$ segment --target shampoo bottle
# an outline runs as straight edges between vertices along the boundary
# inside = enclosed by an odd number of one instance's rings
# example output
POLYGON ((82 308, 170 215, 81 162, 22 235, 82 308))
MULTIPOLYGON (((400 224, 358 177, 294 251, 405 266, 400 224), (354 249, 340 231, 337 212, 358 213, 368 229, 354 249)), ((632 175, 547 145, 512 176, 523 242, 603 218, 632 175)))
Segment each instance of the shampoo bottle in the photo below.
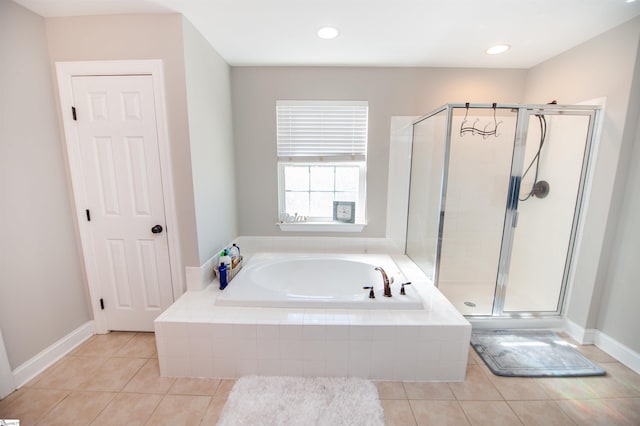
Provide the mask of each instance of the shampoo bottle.
POLYGON ((224 290, 228 284, 228 271, 227 266, 223 263, 221 263, 218 268, 219 286, 219 290, 224 290))

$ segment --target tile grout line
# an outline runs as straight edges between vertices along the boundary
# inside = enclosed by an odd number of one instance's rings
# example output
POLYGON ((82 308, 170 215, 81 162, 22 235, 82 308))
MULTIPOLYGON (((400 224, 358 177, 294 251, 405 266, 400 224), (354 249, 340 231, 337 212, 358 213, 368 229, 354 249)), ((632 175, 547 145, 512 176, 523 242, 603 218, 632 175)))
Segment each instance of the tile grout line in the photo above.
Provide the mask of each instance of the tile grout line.
MULTIPOLYGON (((578 425, 561 407, 555 400, 533 400, 536 401, 550 402, 554 404, 555 404, 558 409, 563 413, 572 424, 577 425, 578 425)), ((517 400, 513 400, 511 401, 506 401, 509 406, 511 409, 522 423, 525 424, 523 419, 517 414, 511 405, 510 402, 527 402, 532 400, 519 401, 517 400)))
POLYGON ((47 410, 36 420, 34 424, 36 425, 40 424, 41 421, 59 405, 71 395, 72 391, 66 390, 65 390, 67 393, 62 399, 55 404, 50 407, 49 410, 47 410))
MULTIPOLYGON (((403 382, 401 382, 404 393, 406 397, 406 400, 409 406, 409 411, 410 409, 415 424, 418 425, 417 417, 416 416, 408 396, 408 393, 405 387, 405 383, 403 382)), ((383 410, 383 414, 384 416, 384 412, 383 410)))
MULTIPOLYGON (((141 359, 145 359, 146 361, 140 365, 136 371, 132 374, 130 378, 115 394, 111 399, 103 408, 89 423, 89 425, 95 422, 102 412, 104 412, 111 404, 117 395, 129 393, 123 391, 126 387, 152 358, 153 357, 135 357, 119 356, 117 355, 127 344, 133 340, 138 333, 133 333, 133 336, 129 339, 116 351, 114 355, 109 358, 141 359)), ((148 417, 145 421, 145 425, 149 420, 153 414, 164 398, 166 394, 161 397, 158 402, 150 413, 148 417)), ((143 393, 142 395, 147 395, 143 393)))
POLYGON ((147 425, 160 405, 164 399, 164 398, 166 395, 161 398, 158 401, 154 408, 149 413, 148 417, 145 419, 144 424, 145 425, 147 425))
MULTIPOLYGON (((119 393, 120 392, 114 392, 109 400, 104 406, 87 424, 87 425, 91 425, 99 416, 111 403, 119 393)), ((105 393, 107 392, 103 392, 101 393, 105 393)))

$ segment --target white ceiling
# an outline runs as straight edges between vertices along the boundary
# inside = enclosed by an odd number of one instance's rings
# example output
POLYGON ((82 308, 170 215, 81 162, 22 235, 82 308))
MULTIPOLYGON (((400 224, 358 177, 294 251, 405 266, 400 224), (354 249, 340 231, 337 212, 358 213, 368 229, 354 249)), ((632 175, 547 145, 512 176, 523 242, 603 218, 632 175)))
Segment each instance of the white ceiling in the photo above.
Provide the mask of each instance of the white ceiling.
POLYGON ((130 13, 156 13, 177 12, 185 15, 230 65, 302 65, 475 67, 528 68, 577 45, 640 14, 640 1, 616 0, 14 0, 44 17, 130 13), (340 29, 340 36, 333 40, 321 40, 316 35, 316 30, 329 24, 340 29), (490 57, 483 52, 487 47, 503 43, 510 44, 513 48, 505 54, 490 57))

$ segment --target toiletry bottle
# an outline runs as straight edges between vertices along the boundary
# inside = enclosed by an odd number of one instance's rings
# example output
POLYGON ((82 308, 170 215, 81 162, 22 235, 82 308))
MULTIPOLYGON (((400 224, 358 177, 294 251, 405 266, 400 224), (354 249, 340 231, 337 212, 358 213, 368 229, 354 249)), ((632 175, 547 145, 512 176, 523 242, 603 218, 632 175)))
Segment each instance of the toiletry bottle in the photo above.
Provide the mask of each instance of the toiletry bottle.
POLYGON ((229 270, 231 269, 231 258, 228 254, 227 250, 225 249, 221 254, 220 263, 226 265, 229 270))
POLYGON ((232 267, 235 268, 239 262, 240 260, 240 255, 238 247, 235 244, 229 248, 228 251, 229 255, 231 258, 232 263, 232 267))
POLYGON ((228 284, 228 271, 227 266, 223 263, 221 263, 218 268, 219 286, 219 290, 224 290, 228 284))

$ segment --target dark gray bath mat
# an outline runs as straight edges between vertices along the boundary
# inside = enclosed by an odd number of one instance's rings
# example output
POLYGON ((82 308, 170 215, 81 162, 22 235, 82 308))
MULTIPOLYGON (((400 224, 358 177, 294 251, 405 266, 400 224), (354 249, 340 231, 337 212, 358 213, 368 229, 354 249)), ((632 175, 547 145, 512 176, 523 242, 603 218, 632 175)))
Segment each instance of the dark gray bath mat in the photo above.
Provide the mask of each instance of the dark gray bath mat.
POLYGON ((593 376, 604 375, 605 371, 591 362, 577 350, 561 338, 551 331, 529 330, 474 330, 471 336, 471 344, 494 374, 502 376, 525 377, 554 377, 593 376))

